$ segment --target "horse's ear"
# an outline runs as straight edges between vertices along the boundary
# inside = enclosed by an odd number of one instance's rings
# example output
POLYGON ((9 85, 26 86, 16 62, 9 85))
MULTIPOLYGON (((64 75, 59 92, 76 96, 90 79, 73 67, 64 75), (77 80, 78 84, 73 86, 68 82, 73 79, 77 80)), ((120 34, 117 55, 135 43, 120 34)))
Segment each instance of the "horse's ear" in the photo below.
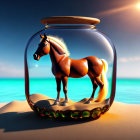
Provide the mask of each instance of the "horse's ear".
POLYGON ((44 38, 47 39, 46 33, 44 33, 44 38))
POLYGON ((43 38, 44 38, 43 34, 42 36, 40 32, 40 37, 43 38))

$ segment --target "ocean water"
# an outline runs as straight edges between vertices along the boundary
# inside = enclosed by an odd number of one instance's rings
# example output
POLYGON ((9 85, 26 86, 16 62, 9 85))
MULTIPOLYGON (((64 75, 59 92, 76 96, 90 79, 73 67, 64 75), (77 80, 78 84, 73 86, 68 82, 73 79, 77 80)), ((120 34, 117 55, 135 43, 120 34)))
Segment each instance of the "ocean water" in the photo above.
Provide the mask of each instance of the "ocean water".
MULTIPOLYGON (((115 101, 132 104, 140 104, 140 79, 125 79, 119 78, 118 80, 117 78, 116 92, 115 101)), ((17 100, 21 101, 26 100, 25 95, 25 88, 24 79, 0 79, 0 103, 9 102, 14 101, 12 100, 17 100)), ((68 81, 68 97, 72 100, 77 101, 86 97, 90 97, 90 96, 92 92, 92 86, 91 82, 89 78, 77 79, 69 78, 68 81)), ((54 98, 56 98, 57 94, 56 89, 56 83, 55 79, 51 78, 45 79, 37 79, 34 78, 30 80, 30 94, 36 93, 40 93, 48 96, 54 98)), ((64 97, 62 85, 61 86, 61 97, 64 97)), ((95 97, 97 97, 97 93, 99 89, 99 87, 96 92, 95 97)))

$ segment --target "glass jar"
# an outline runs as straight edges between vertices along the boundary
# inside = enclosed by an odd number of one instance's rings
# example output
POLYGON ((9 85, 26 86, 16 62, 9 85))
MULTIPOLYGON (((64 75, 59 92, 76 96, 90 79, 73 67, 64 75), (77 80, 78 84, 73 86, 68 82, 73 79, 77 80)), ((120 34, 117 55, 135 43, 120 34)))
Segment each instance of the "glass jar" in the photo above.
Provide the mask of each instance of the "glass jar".
POLYGON ((59 17, 49 17, 41 20, 41 23, 46 25, 44 29, 34 34, 30 39, 27 45, 25 52, 25 90, 26 96, 28 103, 33 110, 38 113, 43 117, 50 118, 50 117, 62 119, 85 119, 89 118, 96 119, 98 118, 108 110, 112 104, 115 96, 116 80, 116 51, 114 46, 109 38, 103 33, 97 29, 94 25, 100 23, 100 20, 95 18, 72 16, 61 16, 59 17))

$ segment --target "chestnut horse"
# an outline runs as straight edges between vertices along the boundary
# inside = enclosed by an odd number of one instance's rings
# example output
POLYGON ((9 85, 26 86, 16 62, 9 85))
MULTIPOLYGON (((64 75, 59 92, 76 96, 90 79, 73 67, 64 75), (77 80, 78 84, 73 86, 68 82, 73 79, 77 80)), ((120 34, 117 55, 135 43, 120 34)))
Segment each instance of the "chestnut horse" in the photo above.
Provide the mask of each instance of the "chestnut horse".
POLYGON ((67 83, 68 77, 79 78, 85 76, 87 73, 90 78, 93 86, 93 91, 91 96, 87 102, 88 103, 90 103, 90 101, 93 101, 95 92, 99 84, 100 90, 96 101, 103 101, 105 98, 107 94, 108 90, 107 84, 106 73, 108 66, 107 62, 105 60, 97 58, 98 57, 93 56, 85 57, 86 58, 75 60, 77 59, 72 59, 68 57, 69 53, 67 49, 65 44, 61 40, 56 37, 50 36, 46 36, 46 34, 44 34, 44 36, 40 34, 41 39, 42 38, 38 48, 34 54, 33 56, 35 60, 39 60, 42 56, 49 54, 51 59, 52 65, 52 72, 54 75, 56 80, 57 86, 57 96, 56 100, 54 104, 56 105, 59 103, 60 99, 61 82, 62 80, 63 86, 63 90, 65 95, 65 99, 64 104, 65 106, 67 102, 68 104, 67 87, 67 83))

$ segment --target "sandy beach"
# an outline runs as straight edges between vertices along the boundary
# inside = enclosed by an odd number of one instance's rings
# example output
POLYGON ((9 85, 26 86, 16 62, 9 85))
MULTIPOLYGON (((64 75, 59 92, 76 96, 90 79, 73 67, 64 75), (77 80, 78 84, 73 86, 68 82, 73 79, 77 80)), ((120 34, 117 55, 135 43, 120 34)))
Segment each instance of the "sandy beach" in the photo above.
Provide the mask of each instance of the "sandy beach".
POLYGON ((125 103, 114 102, 112 106, 108 112, 100 117, 98 120, 92 121, 60 121, 43 119, 38 116, 31 110, 26 101, 12 101, 14 102, 6 103, 1 103, 0 106, 0 140, 5 140, 18 139, 22 140, 26 139, 26 140, 30 139, 39 140, 37 139, 58 140, 79 140, 77 139, 84 140, 136 140, 140 140, 140 105, 124 104, 125 103))

